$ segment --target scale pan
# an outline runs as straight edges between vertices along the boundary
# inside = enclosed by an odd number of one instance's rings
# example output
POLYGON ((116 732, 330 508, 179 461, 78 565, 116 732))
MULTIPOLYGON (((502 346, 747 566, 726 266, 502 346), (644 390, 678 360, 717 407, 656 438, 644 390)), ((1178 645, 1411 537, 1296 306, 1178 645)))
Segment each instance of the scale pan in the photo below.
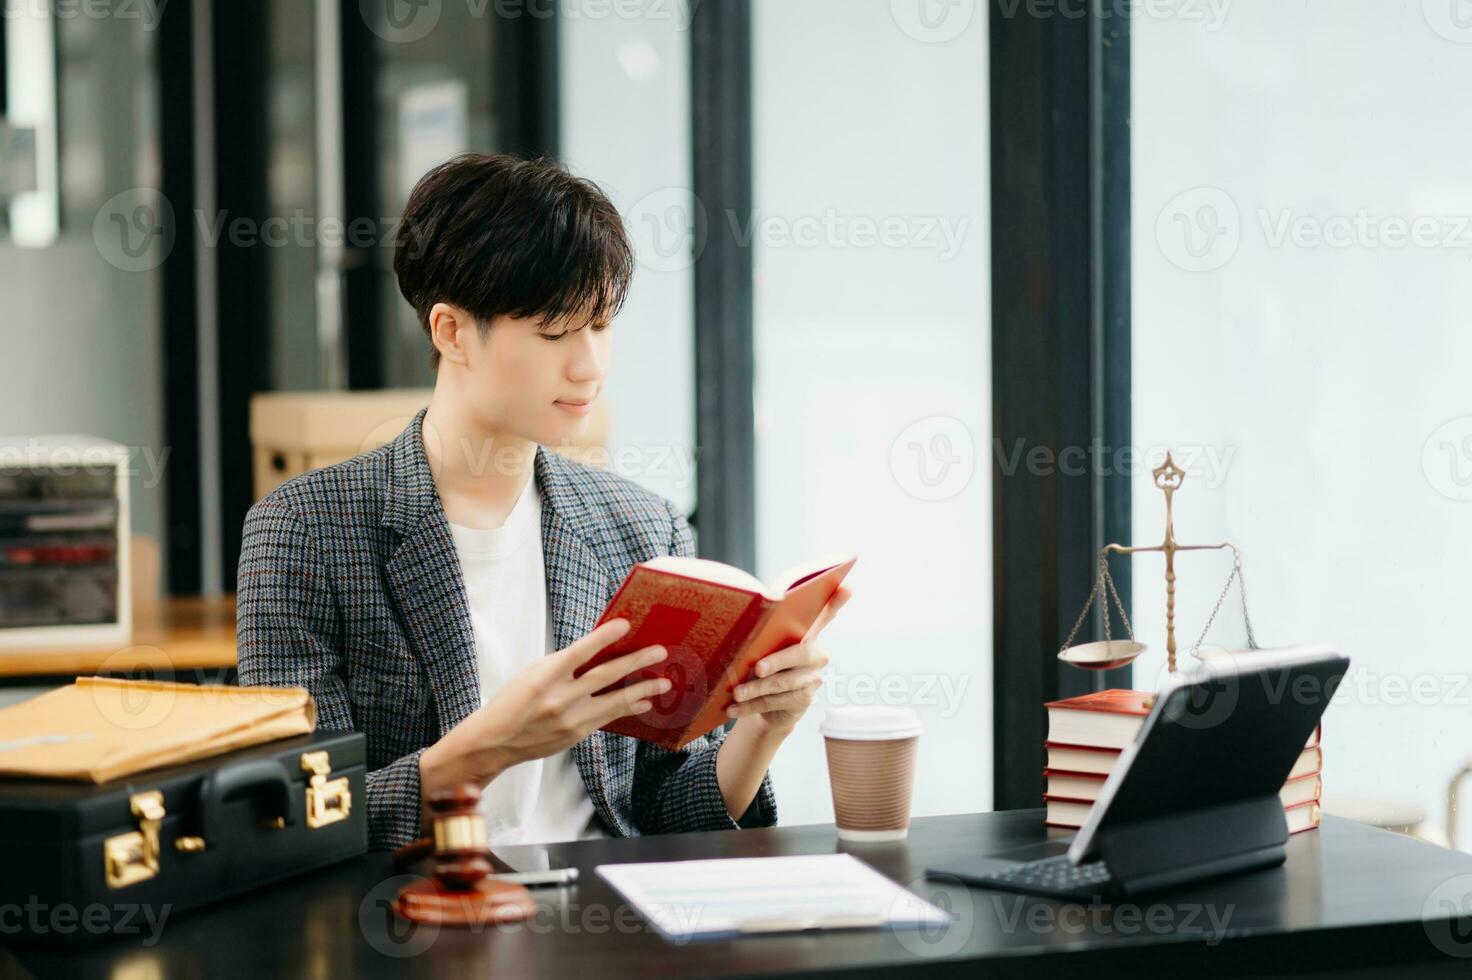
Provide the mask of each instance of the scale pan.
POLYGON ((1057 654, 1059 660, 1079 668, 1094 670, 1106 670, 1121 667, 1130 663, 1146 650, 1147 646, 1141 642, 1122 640, 1098 641, 1070 647, 1057 654))

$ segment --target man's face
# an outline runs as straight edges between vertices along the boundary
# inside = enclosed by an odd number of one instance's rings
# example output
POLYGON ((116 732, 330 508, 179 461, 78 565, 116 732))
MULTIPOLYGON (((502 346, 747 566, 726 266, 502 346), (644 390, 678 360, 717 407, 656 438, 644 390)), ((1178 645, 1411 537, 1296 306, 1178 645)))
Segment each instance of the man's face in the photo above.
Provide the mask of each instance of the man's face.
POLYGON ((546 325, 536 318, 497 317, 483 336, 476 330, 468 330, 464 339, 468 376, 465 389, 479 422, 494 431, 553 446, 577 441, 585 429, 596 398, 601 394, 610 362, 612 331, 603 323, 592 323, 585 317, 571 317, 546 325))

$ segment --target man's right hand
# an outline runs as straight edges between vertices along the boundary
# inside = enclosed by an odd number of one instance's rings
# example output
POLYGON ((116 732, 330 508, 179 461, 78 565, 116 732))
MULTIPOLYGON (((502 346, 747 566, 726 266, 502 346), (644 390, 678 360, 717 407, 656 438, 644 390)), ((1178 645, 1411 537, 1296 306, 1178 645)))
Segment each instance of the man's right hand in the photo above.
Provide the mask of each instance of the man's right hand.
POLYGON ((493 697, 420 755, 421 795, 426 801, 434 790, 470 781, 481 787, 513 764, 560 753, 616 718, 650 711, 652 698, 669 690, 668 679, 651 679, 595 696, 597 692, 635 671, 664 660, 668 652, 661 646, 645 647, 598 666, 575 678, 573 673, 630 630, 628 620, 617 619, 601 625, 565 649, 549 655, 512 677, 493 697))

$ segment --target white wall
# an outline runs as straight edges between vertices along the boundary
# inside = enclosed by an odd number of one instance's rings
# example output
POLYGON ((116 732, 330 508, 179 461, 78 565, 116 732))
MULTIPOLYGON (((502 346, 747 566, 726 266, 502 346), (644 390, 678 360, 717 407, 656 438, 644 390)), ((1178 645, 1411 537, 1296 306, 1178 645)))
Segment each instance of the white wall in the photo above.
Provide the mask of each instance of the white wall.
POLYGON ((985 810, 991 806, 991 601, 989 357, 987 44, 984 6, 953 5, 943 23, 928 28, 902 3, 880 0, 757 0, 754 6, 755 215, 711 215, 712 233, 754 229, 756 245, 756 394, 759 574, 764 576, 827 551, 855 550, 860 560, 849 580, 856 596, 824 636, 833 659, 820 698, 772 766, 782 823, 831 822, 832 812, 818 723, 827 705, 913 702, 927 726, 920 754, 915 814, 985 810))
MULTIPOLYGON (((1216 31, 1199 21, 1142 17, 1134 23, 1134 422, 1136 446, 1205 446, 1218 458, 1198 461, 1177 499, 1176 528, 1182 541, 1236 540, 1245 550, 1254 624, 1261 642, 1331 641, 1355 660, 1345 696, 1326 717, 1325 794, 1370 794, 1422 805, 1440 825, 1445 783, 1472 751, 1466 618, 1468 581, 1472 581, 1472 312, 1472 129, 1466 125, 1465 96, 1472 87, 1472 27, 1458 28, 1449 3, 1388 4, 1380 0, 1237 0, 1216 31), (1387 244, 1418 218, 1425 222, 1424 243, 1387 244)), ((1192 643, 1230 568, 1226 558, 1186 556, 1179 562, 1181 647, 1192 643)), ((1158 681, 1163 657, 1163 589, 1158 556, 1145 556, 1135 566, 1136 625, 1156 651, 1143 662, 1136 686, 1158 681)), ((1158 540, 1163 505, 1144 472, 1135 482, 1135 529, 1141 540, 1158 540)), ((1212 635, 1221 645, 1241 645, 1245 633, 1235 609, 1212 635)))

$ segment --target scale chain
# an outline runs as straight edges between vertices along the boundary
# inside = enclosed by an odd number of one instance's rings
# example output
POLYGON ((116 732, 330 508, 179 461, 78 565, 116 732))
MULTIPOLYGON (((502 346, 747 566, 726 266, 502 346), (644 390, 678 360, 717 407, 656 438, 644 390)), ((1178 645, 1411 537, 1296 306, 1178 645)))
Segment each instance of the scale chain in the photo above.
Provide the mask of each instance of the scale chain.
POLYGON ((1108 604, 1108 598, 1112 597, 1131 642, 1135 639, 1131 623, 1117 592, 1113 578, 1108 569, 1107 556, 1107 549, 1101 549, 1098 560, 1099 571, 1090 593, 1075 623, 1060 649, 1066 649, 1072 646, 1096 598, 1099 597, 1103 622, 1104 642, 1112 642, 1112 635, 1108 604))
POLYGON ((1253 629, 1248 609, 1245 587, 1245 575, 1242 569, 1241 554, 1235 546, 1230 546, 1234 556, 1233 568, 1196 642, 1190 649, 1189 653, 1194 656, 1198 656, 1200 648, 1213 622, 1228 594, 1235 579, 1238 583, 1244 621, 1246 627, 1249 649, 1259 649, 1253 629))

